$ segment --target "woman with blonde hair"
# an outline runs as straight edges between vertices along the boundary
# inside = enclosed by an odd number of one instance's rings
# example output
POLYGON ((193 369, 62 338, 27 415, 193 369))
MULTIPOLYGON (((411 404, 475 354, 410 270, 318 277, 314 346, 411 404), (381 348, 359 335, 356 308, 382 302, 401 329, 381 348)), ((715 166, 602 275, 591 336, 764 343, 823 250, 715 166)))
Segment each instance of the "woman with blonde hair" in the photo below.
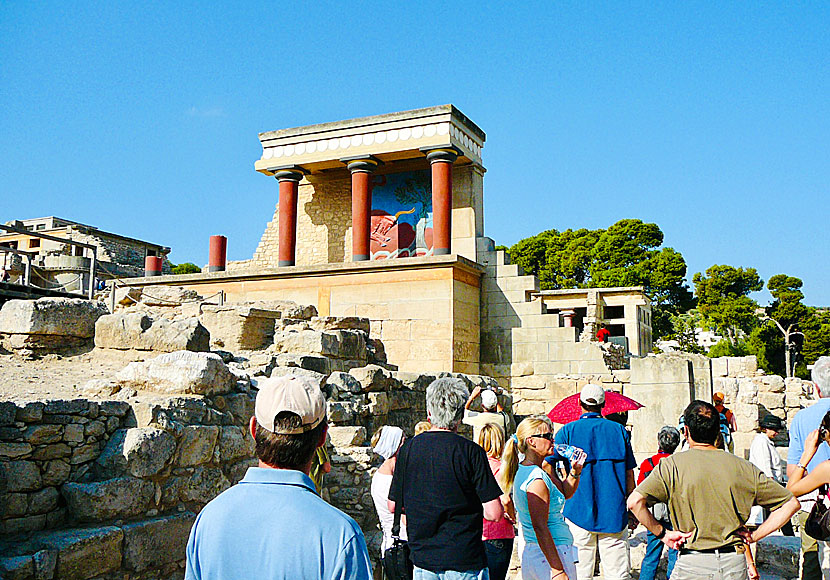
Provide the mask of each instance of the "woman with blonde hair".
POLYGON ((520 423, 515 434, 508 440, 505 446, 499 481, 503 489, 508 493, 512 488, 515 508, 525 543, 521 556, 522 580, 576 580, 576 551, 573 545, 573 538, 562 513, 565 500, 573 495, 577 488, 586 453, 577 449, 570 458, 571 468, 567 477, 560 479, 556 474, 549 476, 542 467, 545 457, 553 454, 554 440, 551 422, 547 417, 528 417, 520 423))
MULTIPOLYGON (((490 580, 505 580, 508 571, 513 548, 515 533, 513 526, 515 519, 515 513, 510 495, 506 493, 499 497, 504 508, 504 516, 496 521, 490 521, 484 518, 482 539, 484 543, 490 580)), ((494 476, 498 479, 502 463, 500 459, 505 445, 505 435, 504 430, 500 425, 489 423, 480 428, 477 442, 486 452, 490 468, 494 476)))

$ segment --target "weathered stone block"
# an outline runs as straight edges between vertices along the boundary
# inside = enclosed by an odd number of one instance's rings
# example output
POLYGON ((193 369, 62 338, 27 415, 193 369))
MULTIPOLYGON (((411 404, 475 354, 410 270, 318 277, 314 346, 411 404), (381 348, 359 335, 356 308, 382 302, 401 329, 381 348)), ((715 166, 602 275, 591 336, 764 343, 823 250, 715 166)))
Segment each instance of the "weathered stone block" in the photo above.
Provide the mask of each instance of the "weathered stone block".
POLYGON ((38 447, 32 454, 32 458, 39 461, 64 458, 68 457, 72 454, 72 450, 66 443, 57 443, 38 447))
POLYGON ((28 456, 32 451, 32 447, 29 443, 21 442, 5 442, 0 444, 0 457, 12 459, 28 456))
POLYGON ((27 428, 23 434, 27 442, 34 445, 42 444, 55 443, 61 441, 63 437, 63 427, 60 425, 45 425, 38 425, 27 428))
POLYGON ((219 433, 219 427, 215 426, 199 426, 191 425, 184 428, 179 442, 175 460, 174 461, 176 465, 186 467, 200 465, 209 462, 213 456, 213 452, 219 433))
POLYGON ((78 424, 68 424, 64 429, 63 440, 69 443, 81 443, 84 439, 84 425, 78 424))
POLYGON ((48 461, 45 466, 42 477, 42 484, 49 486, 57 486, 63 484, 69 477, 71 470, 70 464, 66 461, 57 459, 59 460, 48 461))
POLYGON ((3 515, 6 517, 17 517, 24 516, 28 509, 28 495, 24 493, 11 493, 0 496, 0 507, 3 507, 3 515))
POLYGON ((139 572, 150 568, 155 568, 184 559, 186 545, 188 540, 190 530, 195 520, 195 514, 188 512, 125 525, 121 528, 124 534, 123 553, 123 564, 126 569, 139 572))
POLYGON ((238 305, 230 304, 225 306, 209 305, 203 305, 200 320, 210 333, 211 341, 213 345, 233 351, 244 350, 255 350, 267 347, 273 342, 275 327, 275 320, 281 317, 280 311, 257 308, 246 305, 238 305))
POLYGON ((42 482, 40 472, 36 463, 31 461, 13 461, 0 463, 0 481, 5 480, 7 492, 35 491, 41 488, 42 482))
POLYGON ((317 382, 318 382, 322 390, 322 388, 326 378, 326 375, 318 372, 297 367, 275 367, 271 373, 271 377, 290 375, 295 375, 308 377, 317 382))
POLYGON ((44 404, 41 402, 30 402, 19 408, 18 407, 16 420, 22 422, 37 422, 42 419, 44 404))
POLYGON ((145 313, 128 313, 118 312, 100 317, 95 327, 95 346, 99 348, 169 352, 184 350, 198 352, 210 351, 210 335, 206 328, 195 318, 173 321, 162 319, 155 320, 145 313))
POLYGON ((254 447, 253 440, 249 437, 245 437, 245 431, 242 427, 236 426, 221 427, 219 439, 219 460, 222 462, 233 462, 240 458, 253 456, 254 452, 254 447))
POLYGON ((2 572, 2 578, 9 580, 28 580, 34 578, 34 562, 31 555, 17 556, 0 559, 0 572, 2 572))
POLYGON ((100 302, 74 298, 41 298, 37 300, 8 300, 0 310, 0 333, 63 336, 89 339, 94 336, 96 320, 108 312, 106 306, 100 302))
POLYGON ((70 515, 74 519, 81 522, 98 522, 112 519, 127 518, 139 515, 146 511, 151 504, 154 494, 154 486, 152 482, 139 479, 127 478, 116 478, 105 481, 89 483, 67 483, 62 486, 62 494, 66 500, 70 515))
POLYGON ((768 410, 783 408, 785 405, 785 393, 781 392, 780 393, 772 392, 758 392, 758 404, 763 406, 768 410))
POLYGON ((384 392, 371 392, 366 396, 368 397, 370 413, 375 416, 388 414, 390 410, 389 395, 384 392))
POLYGON ((54 487, 48 487, 30 495, 29 500, 27 513, 31 515, 44 514, 57 508, 58 504, 59 496, 58 490, 54 487))
POLYGON ((224 490, 231 486, 221 469, 210 467, 197 467, 189 481, 180 492, 180 499, 183 501, 194 501, 202 504, 206 504, 224 490))
POLYGON ((145 477, 153 475, 161 471, 168 462, 176 448, 175 438, 165 430, 150 427, 128 429, 125 434, 122 451, 122 455, 126 458, 128 471, 135 477, 145 477))
POLYGON ((117 527, 108 526, 99 528, 83 529, 74 529, 55 532, 44 538, 44 544, 51 550, 57 552, 55 571, 55 577, 70 580, 85 580, 118 570, 121 566, 122 554, 121 549, 124 533, 117 527))
POLYGON ((370 322, 368 318, 352 317, 335 317, 331 316, 327 317, 318 317, 314 316, 307 322, 310 329, 319 331, 338 330, 358 330, 368 334, 370 330, 370 322))
POLYGON ((385 390, 389 388, 393 381, 392 373, 385 368, 375 365, 366 365, 368 366, 352 369, 348 372, 360 383, 362 392, 377 392, 385 390))
POLYGON ((198 353, 186 351, 180 351, 159 356, 149 361, 131 363, 115 376, 120 384, 140 390, 149 390, 162 393, 188 393, 208 395, 223 394, 232 391, 236 383, 236 379, 218 355, 210 353, 198 353))
POLYGON ((340 393, 358 393, 362 391, 362 386, 359 380, 352 374, 343 372, 334 372, 327 378, 323 389, 330 393, 330 388, 335 387, 340 393))
POLYGON ((765 390, 776 393, 783 393, 786 387, 784 379, 780 376, 776 375, 766 375, 761 380, 765 390))
POLYGON ((178 306, 185 302, 192 302, 197 301, 202 298, 196 291, 178 286, 159 285, 146 288, 141 288, 140 302, 148 306, 152 306, 171 307, 178 306))
POLYGON ((331 442, 334 447, 345 447, 361 445, 366 441, 366 431, 365 427, 359 426, 331 426, 328 431, 331 442))

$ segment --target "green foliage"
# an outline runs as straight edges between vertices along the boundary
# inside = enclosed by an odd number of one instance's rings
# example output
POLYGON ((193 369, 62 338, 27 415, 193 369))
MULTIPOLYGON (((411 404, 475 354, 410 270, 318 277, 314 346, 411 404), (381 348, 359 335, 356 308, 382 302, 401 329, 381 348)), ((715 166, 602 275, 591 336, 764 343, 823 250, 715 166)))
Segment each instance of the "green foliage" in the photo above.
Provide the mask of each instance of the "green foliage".
POLYGON ((805 298, 801 289, 803 282, 798 278, 782 274, 778 274, 769 279, 767 287, 775 300, 766 310, 768 316, 775 319, 785 328, 791 325, 798 325, 811 315, 808 308, 800 302, 805 298))
POLYGON ((542 289, 626 286, 643 286, 653 305, 652 328, 655 339, 669 335, 673 332, 671 317, 693 306, 693 297, 685 282, 686 264, 681 254, 671 248, 661 248, 664 237, 658 225, 637 219, 623 219, 606 229, 591 230, 585 229, 559 231, 548 230, 520 241, 510 248, 511 260, 529 274, 538 275, 542 289))
POLYGON ((687 312, 680 314, 670 314, 670 321, 672 332, 669 337, 678 341, 679 347, 682 351, 700 354, 704 354, 704 349, 697 343, 697 336, 703 322, 703 317, 698 310, 692 309, 687 312))
POLYGON ((748 297, 749 292, 763 289, 763 282, 754 268, 737 268, 726 265, 714 265, 706 270, 706 274, 696 273, 693 278, 698 307, 705 321, 723 335, 735 346, 737 345, 738 329, 748 334, 758 323, 756 312, 759 303, 748 297))
POLYGON ((200 267, 195 264, 189 262, 185 262, 177 265, 171 265, 173 274, 183 274, 198 273, 202 271, 200 267))
POLYGON ((726 356, 746 356, 750 354, 749 350, 745 341, 740 339, 734 342, 725 338, 720 341, 711 347, 707 354, 708 357, 715 358, 726 356))

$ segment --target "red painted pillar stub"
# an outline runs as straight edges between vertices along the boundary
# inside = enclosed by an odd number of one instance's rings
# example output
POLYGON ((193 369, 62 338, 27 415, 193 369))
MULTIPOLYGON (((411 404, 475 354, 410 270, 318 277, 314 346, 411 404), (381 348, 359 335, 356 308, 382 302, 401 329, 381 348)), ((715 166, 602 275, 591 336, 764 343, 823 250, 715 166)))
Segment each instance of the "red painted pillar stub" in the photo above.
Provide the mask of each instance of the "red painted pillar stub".
POLYGON ((145 261, 145 277, 155 276, 159 276, 162 274, 163 258, 158 256, 146 256, 145 261))
POLYGON ((223 271, 226 269, 227 253, 227 237, 220 235, 215 235, 210 237, 209 254, 209 259, 208 272, 223 271))

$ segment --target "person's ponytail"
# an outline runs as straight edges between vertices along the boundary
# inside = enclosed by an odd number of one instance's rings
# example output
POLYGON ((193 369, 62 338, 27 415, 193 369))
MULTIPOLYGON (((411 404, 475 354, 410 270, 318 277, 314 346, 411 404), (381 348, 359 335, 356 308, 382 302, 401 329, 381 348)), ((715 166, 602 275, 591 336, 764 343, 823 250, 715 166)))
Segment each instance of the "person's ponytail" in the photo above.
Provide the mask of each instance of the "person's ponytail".
POLYGON ((503 451, 501 468, 499 472, 499 485, 504 493, 510 493, 518 468, 519 460, 518 439, 516 434, 512 434, 507 440, 503 451))

